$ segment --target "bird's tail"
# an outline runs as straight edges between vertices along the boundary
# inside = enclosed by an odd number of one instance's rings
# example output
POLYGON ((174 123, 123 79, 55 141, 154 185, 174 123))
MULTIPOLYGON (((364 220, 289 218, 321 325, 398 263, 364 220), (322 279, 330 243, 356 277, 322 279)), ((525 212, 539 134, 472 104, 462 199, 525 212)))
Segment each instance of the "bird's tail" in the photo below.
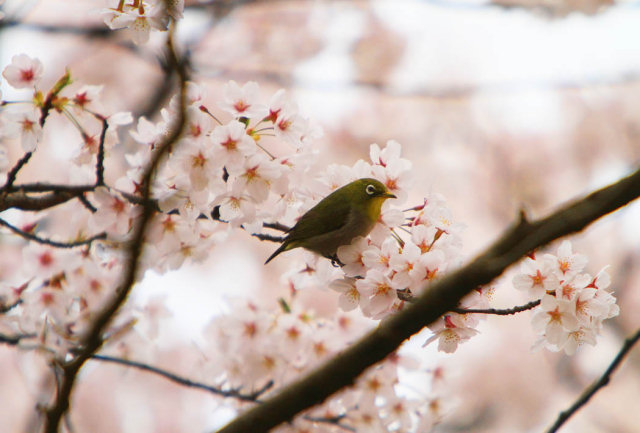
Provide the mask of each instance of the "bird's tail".
POLYGON ((265 265, 267 264, 274 258, 279 254, 284 251, 289 250, 287 249, 291 248, 291 245, 285 242, 265 261, 265 265))

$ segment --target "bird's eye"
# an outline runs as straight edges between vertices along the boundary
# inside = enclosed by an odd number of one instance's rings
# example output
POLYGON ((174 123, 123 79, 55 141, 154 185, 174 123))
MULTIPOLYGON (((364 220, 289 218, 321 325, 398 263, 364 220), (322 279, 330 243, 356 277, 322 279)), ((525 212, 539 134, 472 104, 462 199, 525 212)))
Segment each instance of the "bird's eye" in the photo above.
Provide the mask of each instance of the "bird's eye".
POLYGON ((373 195, 376 191, 375 186, 371 184, 368 184, 365 190, 368 195, 373 195))

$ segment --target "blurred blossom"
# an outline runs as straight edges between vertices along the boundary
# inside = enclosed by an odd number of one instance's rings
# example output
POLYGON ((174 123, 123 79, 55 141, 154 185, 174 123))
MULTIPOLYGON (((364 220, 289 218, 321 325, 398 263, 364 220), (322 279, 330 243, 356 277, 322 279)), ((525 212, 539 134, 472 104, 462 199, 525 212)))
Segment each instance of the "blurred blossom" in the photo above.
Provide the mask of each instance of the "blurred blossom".
POLYGON ((17 89, 24 88, 31 88, 36 86, 42 77, 44 69, 43 64, 36 58, 32 58, 25 54, 20 54, 12 57, 10 65, 6 66, 2 73, 3 77, 7 80, 8 84, 17 89))

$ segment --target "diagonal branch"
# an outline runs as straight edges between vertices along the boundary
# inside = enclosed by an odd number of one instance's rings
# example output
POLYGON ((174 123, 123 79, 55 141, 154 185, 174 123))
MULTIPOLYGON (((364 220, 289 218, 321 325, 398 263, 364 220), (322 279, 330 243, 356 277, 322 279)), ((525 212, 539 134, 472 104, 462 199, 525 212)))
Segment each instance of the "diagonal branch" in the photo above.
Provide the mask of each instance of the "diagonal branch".
POLYGON ((556 239, 582 230, 595 220, 625 205, 640 196, 640 169, 620 181, 564 206, 556 212, 540 220, 529 223, 522 213, 519 221, 513 226, 487 250, 470 263, 445 277, 425 290, 415 303, 408 304, 404 310, 388 318, 374 330, 308 375, 287 387, 263 403, 246 411, 219 431, 219 433, 266 432, 278 425, 291 419, 302 411, 323 401, 334 393, 352 384, 364 370, 382 360, 394 351, 407 339, 455 307, 464 296, 479 286, 487 284, 504 272, 506 268, 517 261, 527 253, 556 239))
POLYGON ((634 334, 626 339, 620 350, 602 376, 585 389, 576 401, 566 410, 561 412, 555 422, 547 431, 547 433, 554 433, 574 414, 594 396, 597 391, 608 384, 613 373, 621 363, 625 357, 632 348, 640 339, 640 328, 634 334))

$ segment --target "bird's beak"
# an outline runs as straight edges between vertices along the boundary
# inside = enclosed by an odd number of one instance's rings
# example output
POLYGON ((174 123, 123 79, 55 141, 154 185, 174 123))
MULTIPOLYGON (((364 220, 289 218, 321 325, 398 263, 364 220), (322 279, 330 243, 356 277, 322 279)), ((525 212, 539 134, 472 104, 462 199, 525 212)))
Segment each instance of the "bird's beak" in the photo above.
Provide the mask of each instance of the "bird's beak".
POLYGON ((389 192, 386 192, 382 194, 379 196, 386 198, 398 198, 395 195, 389 192))

